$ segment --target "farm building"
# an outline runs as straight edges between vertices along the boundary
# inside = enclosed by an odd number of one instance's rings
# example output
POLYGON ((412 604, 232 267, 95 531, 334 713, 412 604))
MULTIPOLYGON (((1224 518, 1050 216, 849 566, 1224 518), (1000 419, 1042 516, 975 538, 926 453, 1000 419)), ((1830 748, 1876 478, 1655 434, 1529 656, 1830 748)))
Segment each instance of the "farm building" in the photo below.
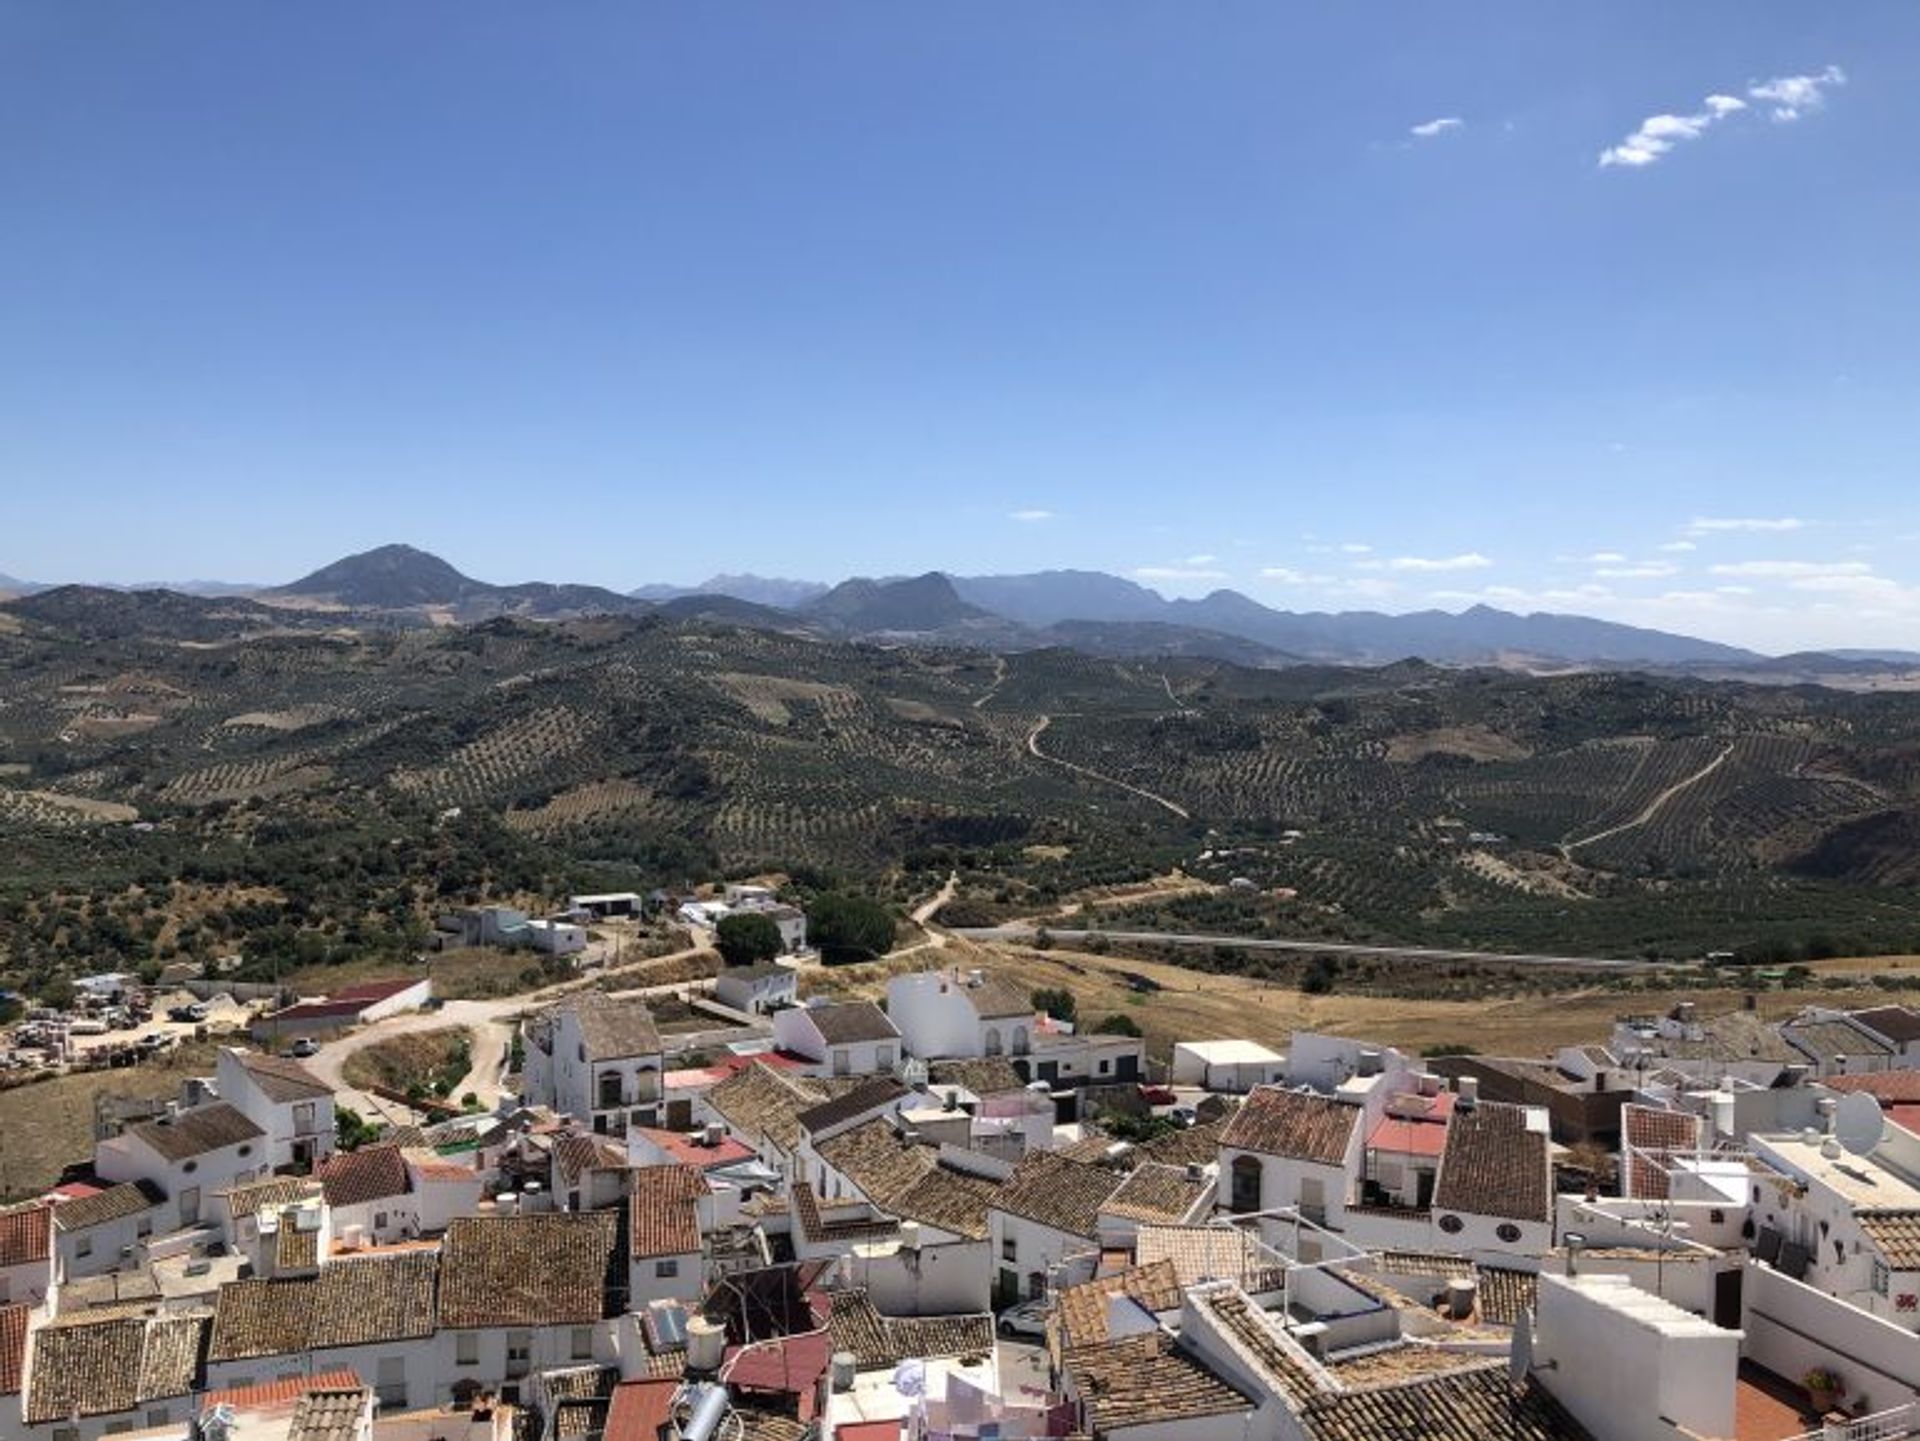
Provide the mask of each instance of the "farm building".
POLYGON ((1199 1086, 1211 1091, 1245 1093, 1260 1085, 1281 1082, 1286 1076, 1286 1057, 1260 1044, 1246 1040, 1179 1042, 1173 1049, 1171 1079, 1175 1085, 1199 1086))
POLYGON ((584 912, 598 919, 638 916, 642 910, 642 898, 636 893, 630 892, 572 895, 569 900, 569 909, 576 912, 584 912))
POLYGON ((424 1006, 432 995, 431 978, 426 976, 403 977, 346 987, 330 997, 302 1000, 294 1005, 256 1019, 250 1029, 255 1040, 272 1041, 330 1034, 424 1006))

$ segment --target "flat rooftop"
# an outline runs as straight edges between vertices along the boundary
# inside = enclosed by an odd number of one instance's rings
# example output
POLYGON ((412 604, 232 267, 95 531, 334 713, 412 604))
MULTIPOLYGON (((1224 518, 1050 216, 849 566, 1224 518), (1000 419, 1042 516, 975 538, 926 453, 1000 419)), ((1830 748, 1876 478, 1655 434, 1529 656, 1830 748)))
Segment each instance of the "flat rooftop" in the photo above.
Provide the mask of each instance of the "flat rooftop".
POLYGON ((1828 1187, 1856 1207, 1920 1209, 1920 1190, 1871 1158, 1843 1151, 1837 1158, 1821 1154, 1824 1140, 1809 1142, 1801 1134, 1771 1136, 1756 1135, 1750 1139, 1755 1152, 1793 1173, 1828 1187))
POLYGON ((1206 1063, 1219 1065, 1279 1062, 1285 1059, 1284 1055, 1256 1041, 1228 1039, 1208 1041, 1181 1041, 1178 1048, 1202 1059, 1206 1063))

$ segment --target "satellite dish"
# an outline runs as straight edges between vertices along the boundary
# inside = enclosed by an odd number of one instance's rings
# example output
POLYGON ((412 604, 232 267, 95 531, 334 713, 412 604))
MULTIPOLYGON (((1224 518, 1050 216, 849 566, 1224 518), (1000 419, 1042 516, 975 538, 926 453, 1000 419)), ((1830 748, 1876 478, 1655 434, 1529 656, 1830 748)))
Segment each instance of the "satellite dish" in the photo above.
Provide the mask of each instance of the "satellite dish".
POLYGON ((1872 1095, 1862 1092, 1846 1094, 1839 1102, 1835 1111, 1834 1135, 1847 1152, 1857 1156, 1867 1155, 1881 1143, 1885 1132, 1885 1119, 1878 1102, 1872 1095))
POLYGON ((1532 1367, 1533 1347, 1533 1335, 1532 1316, 1530 1308, 1522 1307, 1515 1319, 1509 1362, 1509 1383, 1517 1389, 1525 1386, 1532 1367))

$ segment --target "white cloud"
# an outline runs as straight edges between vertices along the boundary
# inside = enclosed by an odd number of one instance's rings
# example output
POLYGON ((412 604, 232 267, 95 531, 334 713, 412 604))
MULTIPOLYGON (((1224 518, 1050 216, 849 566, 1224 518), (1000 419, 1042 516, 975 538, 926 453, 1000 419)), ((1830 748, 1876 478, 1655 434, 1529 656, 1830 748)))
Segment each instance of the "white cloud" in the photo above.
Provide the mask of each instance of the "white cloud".
POLYGON ((1771 106, 1770 115, 1775 121, 1792 122, 1809 112, 1820 109, 1825 104, 1825 91, 1829 88, 1843 86, 1846 82, 1845 72, 1837 65, 1829 65, 1819 73, 1777 77, 1764 82, 1750 85, 1747 94, 1753 99, 1771 106))
POLYGON ((1713 588, 1717 594, 1733 596, 1747 596, 1755 593, 1753 587, 1741 585, 1721 585, 1713 588))
POLYGON ((1870 574, 1873 567, 1864 562, 1815 562, 1788 560, 1758 560, 1716 564, 1710 567, 1710 573, 1720 576, 1794 580, 1798 579, 1858 576, 1870 574))
POLYGON ((1424 139, 1434 138, 1451 131, 1463 128, 1465 123, 1461 117, 1447 116, 1433 119, 1410 127, 1409 133, 1417 138, 1424 139))
POLYGON ((1624 554, 1612 551, 1602 551, 1590 554, 1585 558, 1588 563, 1597 564, 1616 564, 1625 562, 1627 558, 1624 554))
POLYGON ((1695 139, 1721 117, 1712 111, 1705 111, 1690 115, 1656 114, 1645 119, 1635 131, 1620 143, 1602 152, 1599 161, 1602 167, 1620 166, 1635 168, 1651 165, 1674 148, 1679 141, 1695 139))
POLYGON ((1216 563, 1218 556, 1211 554, 1197 554, 1185 558, 1180 564, 1189 567, 1209 567, 1216 563))
POLYGON ((1804 529, 1804 521, 1793 517, 1767 518, 1733 518, 1695 517, 1686 528, 1693 534, 1728 532, 1788 532, 1804 529))
POLYGON ((1689 540, 1676 540, 1659 545, 1657 549, 1663 552, 1676 553, 1685 553, 1697 551, 1698 547, 1696 542, 1689 540))
POLYGON ((1339 548, 1342 553, 1353 555, 1366 555, 1371 553, 1373 549, 1371 545, 1363 543, 1344 543, 1339 548))
POLYGON ((1787 123, 1823 106, 1826 89, 1845 84, 1845 75, 1838 66, 1830 66, 1816 74, 1785 76, 1749 85, 1746 98, 1719 92, 1706 95, 1699 110, 1686 114, 1659 113, 1648 117, 1625 139, 1601 152, 1598 163, 1603 167, 1642 168, 1654 164, 1682 142, 1696 140, 1711 127, 1748 109, 1748 99, 1768 105, 1773 119, 1787 123))
POLYGON ((1283 584, 1300 586, 1319 585, 1327 585, 1333 582, 1333 577, 1306 573, 1286 566, 1272 566, 1261 569, 1260 575, 1263 579, 1283 584))
POLYGON ((1172 582, 1218 580, 1227 580, 1227 573, 1221 570, 1183 565, 1167 566, 1138 566, 1131 572, 1134 578, 1144 581, 1165 581, 1172 582))
POLYGON ((1050 510, 1041 508, 1018 509, 1009 513, 1009 518, 1016 521, 1028 523, 1041 522, 1052 519, 1055 513, 1050 510))
POLYGON ((1666 562, 1642 562, 1633 564, 1600 567, 1593 572, 1597 577, 1616 579, 1654 578, 1675 575, 1680 567, 1666 562))
POLYGON ((1489 568, 1493 563, 1489 558, 1476 552, 1470 552, 1447 557, 1432 558, 1411 556, 1396 557, 1384 563, 1387 569, 1399 571, 1422 572, 1441 572, 1489 568))

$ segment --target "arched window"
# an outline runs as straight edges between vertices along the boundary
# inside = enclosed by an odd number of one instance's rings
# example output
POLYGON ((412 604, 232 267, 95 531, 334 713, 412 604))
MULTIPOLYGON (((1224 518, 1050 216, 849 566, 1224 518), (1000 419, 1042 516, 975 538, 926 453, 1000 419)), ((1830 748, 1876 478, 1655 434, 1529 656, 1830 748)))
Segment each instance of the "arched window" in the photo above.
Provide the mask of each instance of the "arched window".
POLYGON ((1028 1028, 1024 1025, 1016 1025, 1012 1032, 1012 1055, 1019 1056, 1028 1054, 1030 1049, 1030 1042, 1028 1028))
POLYGON ((985 1054, 991 1056, 999 1056, 1002 1052, 1002 1040, 999 1028, 990 1025, 984 1032, 984 1046, 985 1054))
POLYGON ((1253 1212, 1262 1210, 1263 1164, 1257 1156, 1243 1154, 1236 1157, 1231 1165, 1230 1202, 1232 1211, 1240 1213, 1253 1212))

